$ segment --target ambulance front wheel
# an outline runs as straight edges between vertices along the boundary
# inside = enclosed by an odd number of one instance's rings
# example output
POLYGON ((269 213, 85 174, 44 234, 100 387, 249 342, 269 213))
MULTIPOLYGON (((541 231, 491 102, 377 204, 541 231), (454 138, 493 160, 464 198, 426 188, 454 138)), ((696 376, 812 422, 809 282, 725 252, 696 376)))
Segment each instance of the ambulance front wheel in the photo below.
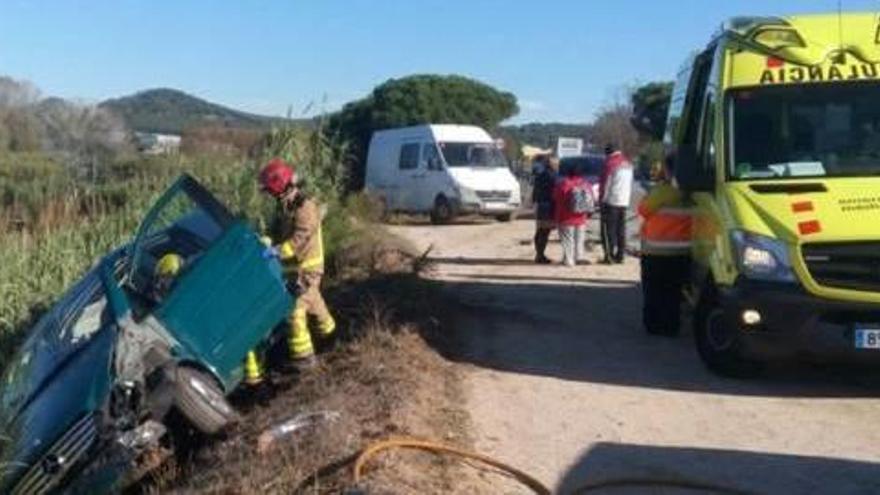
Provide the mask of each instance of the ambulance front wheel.
POLYGON ((694 333, 697 350, 702 360, 710 370, 722 376, 737 378, 751 378, 760 371, 758 363, 747 359, 743 355, 743 339, 742 332, 727 316, 719 300, 716 289, 709 284, 702 292, 693 317, 694 333))

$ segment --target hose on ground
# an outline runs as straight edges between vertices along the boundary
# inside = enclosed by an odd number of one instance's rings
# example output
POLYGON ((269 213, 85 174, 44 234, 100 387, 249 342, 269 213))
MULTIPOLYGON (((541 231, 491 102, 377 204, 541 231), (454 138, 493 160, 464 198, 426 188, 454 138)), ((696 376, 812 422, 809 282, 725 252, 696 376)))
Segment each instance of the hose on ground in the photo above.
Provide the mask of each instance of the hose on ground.
MULTIPOLYGON (((517 480, 539 495, 549 495, 553 492, 541 482, 527 473, 509 465, 483 454, 436 442, 411 438, 393 438, 371 444, 357 456, 354 464, 353 475, 355 487, 361 485, 365 465, 380 452, 397 448, 421 450, 437 454, 451 455, 480 462, 510 474, 517 480)), ((624 487, 662 487, 709 491, 715 493, 731 495, 751 495, 751 492, 705 482, 682 479, 639 477, 595 481, 583 485, 572 491, 572 495, 577 495, 604 489, 624 487)))
POLYGON ((516 479, 540 495, 550 495, 551 491, 539 481, 525 472, 482 454, 435 442, 408 438, 399 438, 376 442, 365 449, 357 458, 354 465, 354 480, 355 486, 360 486, 363 474, 364 467, 369 460, 380 452, 391 449, 401 448, 421 450, 439 454, 448 454, 478 461, 511 474, 516 479))

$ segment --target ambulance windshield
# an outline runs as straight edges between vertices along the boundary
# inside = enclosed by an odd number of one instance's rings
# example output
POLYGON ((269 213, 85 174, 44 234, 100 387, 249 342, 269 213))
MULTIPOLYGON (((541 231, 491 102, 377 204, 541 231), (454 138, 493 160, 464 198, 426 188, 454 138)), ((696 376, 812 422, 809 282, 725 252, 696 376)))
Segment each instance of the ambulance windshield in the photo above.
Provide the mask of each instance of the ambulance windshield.
POLYGON ((878 86, 874 84, 838 84, 769 87, 736 91, 730 94, 728 110, 729 163, 731 176, 735 179, 747 180, 813 177, 847 177, 880 175, 880 99, 876 98, 878 86))

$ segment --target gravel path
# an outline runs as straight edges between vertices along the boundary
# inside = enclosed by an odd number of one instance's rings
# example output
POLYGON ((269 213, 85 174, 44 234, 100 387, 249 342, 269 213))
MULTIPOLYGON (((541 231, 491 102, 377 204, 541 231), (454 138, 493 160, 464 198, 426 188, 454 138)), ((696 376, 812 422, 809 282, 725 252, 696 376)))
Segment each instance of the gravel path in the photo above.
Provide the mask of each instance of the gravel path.
MULTIPOLYGON (((729 380, 712 375, 699 363, 689 330, 676 339, 645 336, 639 323, 640 300, 637 259, 629 259, 624 266, 587 265, 569 269, 559 266, 540 267, 531 263, 532 222, 524 220, 505 224, 476 222, 440 227, 411 225, 392 228, 421 247, 433 246, 430 255, 437 264, 433 275, 462 306, 455 329, 462 348, 456 358, 463 366, 477 448, 528 471, 564 493, 587 481, 624 476, 646 476, 711 481, 759 493, 880 493, 880 389, 858 373, 800 367, 775 370, 766 377, 750 381, 729 380)), ((498 493, 520 493, 514 484, 498 485, 498 493)), ((559 245, 551 244, 551 258, 560 259, 559 245)), ((589 259, 599 259, 599 246, 589 259)))

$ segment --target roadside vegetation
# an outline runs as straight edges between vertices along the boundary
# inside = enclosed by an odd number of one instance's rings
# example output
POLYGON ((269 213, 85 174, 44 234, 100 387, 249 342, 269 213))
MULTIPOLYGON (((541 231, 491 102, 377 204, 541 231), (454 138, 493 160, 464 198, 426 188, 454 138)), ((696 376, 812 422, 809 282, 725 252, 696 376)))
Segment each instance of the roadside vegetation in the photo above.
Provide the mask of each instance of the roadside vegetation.
MULTIPOLYGON (((256 177, 259 161, 218 156, 208 157, 173 156, 156 158, 124 157, 104 165, 95 177, 83 178, 50 155, 31 153, 0 153, 0 191, 3 206, 0 219, 0 349, 5 357, 27 325, 93 263, 110 250, 131 240, 139 223, 150 206, 181 173, 188 173, 196 177, 236 213, 249 219, 258 230, 264 227, 273 205, 258 191, 256 177)), ((330 208, 325 232, 328 250, 331 257, 339 244, 345 241, 347 214, 335 191, 335 179, 331 177, 310 186, 319 195, 325 195, 330 208)), ((285 136, 283 154, 296 156, 307 170, 312 164, 311 156, 333 155, 319 148, 329 146, 325 142, 312 143, 288 131, 277 131, 275 136, 285 136)))
MULTIPOLYGON (((241 426, 220 440, 189 437, 179 455, 135 489, 134 493, 197 492, 250 493, 335 492, 350 483, 350 468, 344 462, 370 442, 392 435, 410 434, 427 438, 439 437, 467 443, 466 415, 456 406, 462 402, 456 372, 425 342, 439 334, 428 286, 416 275, 424 261, 374 223, 379 212, 366 196, 345 193, 349 147, 317 121, 310 127, 284 125, 264 133, 244 150, 232 147, 211 154, 212 144, 228 139, 230 130, 201 131, 199 145, 174 155, 144 156, 125 146, 90 155, 81 146, 54 150, 37 144, 30 150, 8 145, 18 141, 15 129, 0 150, 0 371, 28 330, 61 294, 104 254, 130 241, 147 210, 181 173, 192 174, 236 214, 249 220, 258 231, 266 226, 275 204, 258 190, 257 172, 268 157, 279 156, 296 163, 307 189, 327 207, 324 230, 327 259, 327 297, 340 323, 339 340, 326 350, 318 371, 296 379, 269 367, 266 385, 256 390, 244 390, 234 399, 244 414, 241 426), (256 439, 262 431, 301 412, 331 409, 340 413, 340 421, 281 441, 265 458, 256 455, 256 439)), ((453 474, 458 467, 417 453, 370 477, 375 486, 393 487, 410 486, 416 491, 446 491, 460 476, 453 474)), ((36 142, 45 140, 44 129, 36 127, 36 142)), ((34 107, 23 106, 16 111, 30 112, 34 107)))

